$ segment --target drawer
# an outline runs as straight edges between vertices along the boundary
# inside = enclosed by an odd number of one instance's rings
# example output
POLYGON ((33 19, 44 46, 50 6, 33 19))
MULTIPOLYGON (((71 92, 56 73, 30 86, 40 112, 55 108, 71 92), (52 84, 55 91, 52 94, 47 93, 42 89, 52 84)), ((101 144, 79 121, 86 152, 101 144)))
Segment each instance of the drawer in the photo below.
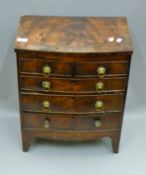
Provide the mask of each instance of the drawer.
POLYGON ((99 61, 101 62, 90 62, 78 63, 76 64, 76 68, 75 75, 80 77, 84 77, 88 76, 92 77, 94 76, 98 77, 96 76, 103 78, 103 77, 112 76, 124 76, 128 74, 128 62, 126 61, 103 61, 105 62, 99 61))
POLYGON ((86 130, 93 130, 112 129, 119 129, 120 127, 121 121, 121 117, 119 116, 106 116, 104 115, 99 117, 95 116, 83 116, 63 115, 48 115, 44 114, 28 113, 24 113, 22 114, 23 118, 23 127, 28 128, 44 130, 86 130))
POLYGON ((128 79, 124 77, 116 78, 108 78, 108 77, 103 79, 97 78, 73 78, 67 78, 69 79, 63 78, 55 78, 41 77, 21 76, 20 79, 21 90, 31 91, 35 91, 47 93, 63 93, 92 93, 111 92, 117 92, 126 90, 127 80, 128 79))
POLYGON ((34 94, 21 93, 21 109, 24 111, 34 112, 51 113, 57 113, 74 114, 82 113, 86 114, 90 113, 94 113, 103 112, 101 113, 108 112, 119 112, 122 110, 123 106, 124 95, 123 94, 103 95, 80 95, 76 96, 66 95, 44 95, 40 94, 40 95, 34 93, 34 94))
POLYGON ((35 59, 21 59, 23 58, 19 59, 19 63, 20 73, 31 74, 36 75, 40 74, 38 75, 49 76, 72 76, 73 72, 73 67, 71 63, 63 63, 52 61, 43 60, 35 59))
POLYGON ((126 61, 118 61, 92 62, 71 63, 63 62, 58 62, 45 60, 33 59, 21 59, 23 58, 19 59, 19 65, 20 71, 21 73, 37 75, 37 74, 45 76, 67 76, 86 77, 99 77, 101 78, 109 76, 124 76, 128 74, 128 62, 126 61), (104 68, 104 73, 103 71, 104 68))

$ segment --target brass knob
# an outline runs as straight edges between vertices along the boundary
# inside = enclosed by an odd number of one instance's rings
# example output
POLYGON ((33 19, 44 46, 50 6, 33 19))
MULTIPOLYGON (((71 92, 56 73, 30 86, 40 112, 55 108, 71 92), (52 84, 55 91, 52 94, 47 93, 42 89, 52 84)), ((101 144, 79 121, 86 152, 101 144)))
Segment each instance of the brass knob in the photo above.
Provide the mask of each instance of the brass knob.
POLYGON ((50 102, 48 101, 44 101, 43 100, 42 105, 44 109, 48 109, 50 106, 50 102))
POLYGON ((51 85, 51 83, 47 81, 43 81, 42 84, 43 89, 47 90, 50 89, 51 85))
POLYGON ((95 102, 95 108, 98 112, 99 111, 103 108, 103 101, 99 101, 101 100, 95 102))
POLYGON ((99 76, 100 77, 104 77, 104 76, 106 72, 106 68, 102 66, 101 66, 97 68, 97 72, 99 76))
POLYGON ((100 128, 102 126, 102 122, 98 119, 99 120, 95 120, 95 121, 94 124, 95 122, 95 127, 98 128, 100 128))
POLYGON ((102 82, 97 82, 95 86, 96 90, 97 91, 102 90, 104 87, 104 83, 102 82))
POLYGON ((45 129, 49 128, 50 124, 50 123, 48 119, 47 118, 44 122, 43 126, 45 129))
POLYGON ((44 65, 42 69, 43 73, 48 74, 52 73, 51 72, 51 67, 47 65, 45 65, 45 67, 44 65))

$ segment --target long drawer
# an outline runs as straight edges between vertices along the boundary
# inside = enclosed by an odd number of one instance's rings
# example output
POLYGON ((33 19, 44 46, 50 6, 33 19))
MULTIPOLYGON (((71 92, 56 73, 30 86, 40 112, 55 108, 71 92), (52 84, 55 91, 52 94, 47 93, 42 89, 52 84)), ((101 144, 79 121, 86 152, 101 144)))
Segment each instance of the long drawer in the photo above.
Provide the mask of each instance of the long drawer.
POLYGON ((33 94, 29 94, 21 92, 21 107, 22 111, 34 112, 51 113, 61 113, 72 114, 81 113, 83 114, 103 112, 121 112, 123 108, 124 95, 123 94, 103 95, 79 95, 75 96, 69 95, 51 95, 33 94))
POLYGON ((20 79, 21 90, 31 91, 35 91, 47 93, 92 93, 110 92, 114 92, 125 91, 127 83, 127 78, 123 77, 119 78, 106 78, 102 79, 98 78, 67 78, 69 79, 63 78, 49 78, 43 77, 21 76, 20 79))
POLYGON ((24 128, 32 129, 49 130, 87 130, 94 130, 113 129, 117 129, 120 127, 121 121, 121 117, 118 115, 113 116, 109 115, 104 115, 99 117, 95 116, 88 116, 82 115, 84 116, 64 115, 50 115, 44 114, 28 113, 24 113, 22 114, 23 118, 23 124, 24 128))

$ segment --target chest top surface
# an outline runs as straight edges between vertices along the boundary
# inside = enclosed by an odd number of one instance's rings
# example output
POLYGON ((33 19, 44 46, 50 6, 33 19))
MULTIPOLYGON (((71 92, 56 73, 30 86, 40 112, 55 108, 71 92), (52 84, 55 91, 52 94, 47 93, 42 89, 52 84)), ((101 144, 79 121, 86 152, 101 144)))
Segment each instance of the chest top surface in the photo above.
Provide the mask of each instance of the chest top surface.
POLYGON ((110 52, 108 53, 115 52, 132 52, 132 44, 131 39, 129 34, 127 21, 125 17, 58 17, 36 16, 23 16, 21 18, 19 28, 17 33, 15 49, 18 50, 43 51, 48 52, 71 53, 101 53, 110 52))

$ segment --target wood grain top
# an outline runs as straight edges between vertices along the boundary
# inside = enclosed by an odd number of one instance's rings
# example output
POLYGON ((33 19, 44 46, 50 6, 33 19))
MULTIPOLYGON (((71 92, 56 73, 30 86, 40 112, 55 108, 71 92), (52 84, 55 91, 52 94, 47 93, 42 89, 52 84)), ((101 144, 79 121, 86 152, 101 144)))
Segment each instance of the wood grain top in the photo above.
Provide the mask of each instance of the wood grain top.
POLYGON ((21 18, 16 40, 15 50, 26 50, 39 51, 69 53, 95 53, 116 52, 132 52, 132 44, 131 39, 129 34, 127 21, 125 17, 58 17, 36 16, 23 16, 21 18))

